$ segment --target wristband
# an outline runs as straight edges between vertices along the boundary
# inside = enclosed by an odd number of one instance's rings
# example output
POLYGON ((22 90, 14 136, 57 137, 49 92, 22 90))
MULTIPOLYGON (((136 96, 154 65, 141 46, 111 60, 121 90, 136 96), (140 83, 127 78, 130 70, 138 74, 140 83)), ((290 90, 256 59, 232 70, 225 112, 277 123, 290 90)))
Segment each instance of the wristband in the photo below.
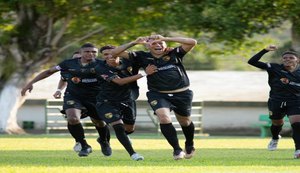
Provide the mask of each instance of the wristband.
POLYGON ((147 74, 145 73, 141 73, 139 74, 143 77, 147 76, 147 74))
POLYGON ((58 92, 59 92, 63 91, 60 89, 55 90, 58 92))

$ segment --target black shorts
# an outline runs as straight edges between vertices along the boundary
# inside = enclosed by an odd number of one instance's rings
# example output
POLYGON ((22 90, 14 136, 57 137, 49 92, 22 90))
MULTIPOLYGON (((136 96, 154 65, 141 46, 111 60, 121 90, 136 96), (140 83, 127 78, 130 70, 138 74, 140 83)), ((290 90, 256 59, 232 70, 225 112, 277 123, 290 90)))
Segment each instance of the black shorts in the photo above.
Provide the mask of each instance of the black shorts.
POLYGON ((136 105, 135 101, 131 100, 130 101, 120 102, 111 102, 107 101, 101 102, 97 102, 97 104, 96 105, 99 117, 105 121, 107 123, 111 123, 121 119, 126 124, 133 125, 135 124, 136 116, 136 105))
POLYGON ((72 108, 80 109, 82 111, 81 115, 81 119, 86 117, 88 116, 94 118, 92 119, 102 120, 98 117, 97 113, 96 106, 95 108, 96 98, 94 97, 76 97, 67 92, 66 92, 64 96, 63 112, 65 112, 65 110, 72 108))
POLYGON ((289 116, 292 115, 300 115, 300 100, 288 101, 281 100, 275 99, 270 98, 268 101, 268 107, 269 111, 270 119, 278 120, 284 118, 285 115, 289 116))
POLYGON ((185 91, 171 94, 161 93, 153 91, 148 91, 147 94, 148 102, 154 111, 155 111, 160 108, 168 108, 178 114, 182 116, 189 116, 191 115, 192 101, 193 97, 193 93, 191 90, 187 90, 185 91))

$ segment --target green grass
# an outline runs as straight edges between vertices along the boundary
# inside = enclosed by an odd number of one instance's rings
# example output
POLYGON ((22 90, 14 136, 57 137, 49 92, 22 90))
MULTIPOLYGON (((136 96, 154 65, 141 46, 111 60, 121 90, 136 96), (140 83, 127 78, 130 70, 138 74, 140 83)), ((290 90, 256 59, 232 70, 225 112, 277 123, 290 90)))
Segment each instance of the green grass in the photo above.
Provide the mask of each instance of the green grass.
MULTIPOLYGON (((160 136, 146 136, 132 135, 131 139, 136 150, 145 157, 145 160, 137 162, 131 160, 127 153, 119 143, 116 138, 112 138, 111 143, 113 150, 113 155, 110 157, 104 157, 100 152, 100 148, 96 142, 96 137, 91 136, 87 138, 89 144, 93 147, 94 151, 87 158, 79 158, 76 153, 72 151, 74 143, 70 136, 36 135, 13 136, 5 135, 0 135, 0 173, 29 172, 50 172, 75 173, 83 172, 116 173, 126 172, 131 173, 145 173, 162 172, 171 173, 184 172, 188 173, 195 172, 213 172, 217 173, 228 172, 232 173, 239 172, 243 173, 252 172, 299 172, 300 164, 300 160, 293 159, 294 145, 291 138, 284 138, 280 140, 279 147, 277 151, 270 152, 265 149, 270 139, 232 137, 196 137, 195 141, 196 151, 196 155, 192 159, 176 161, 172 159, 172 151, 165 139, 160 136)), ((181 135, 180 140, 181 145, 183 146, 184 140, 181 135)))

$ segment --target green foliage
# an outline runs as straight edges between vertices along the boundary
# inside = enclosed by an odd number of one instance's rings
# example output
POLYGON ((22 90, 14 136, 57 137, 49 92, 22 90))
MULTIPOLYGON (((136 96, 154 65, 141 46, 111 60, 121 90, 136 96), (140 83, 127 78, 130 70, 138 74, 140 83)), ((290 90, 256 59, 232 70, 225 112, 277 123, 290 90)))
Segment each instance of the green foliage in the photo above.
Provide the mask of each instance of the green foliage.
MULTIPOLYGON (((264 44, 276 40, 276 38, 266 39, 258 39, 261 34, 265 34, 274 28, 278 28, 287 20, 293 23, 299 23, 300 0, 277 0, 273 1, 265 0, 256 0, 252 1, 242 0, 203 0, 199 1, 189 0, 152 0, 145 1, 137 0, 133 1, 115 0, 49 0, 45 1, 33 0, 0 0, 0 42, 4 52, 8 54, 5 58, 16 58, 7 49, 13 42, 17 44, 22 60, 15 60, 15 69, 24 71, 34 67, 37 62, 57 62, 85 42, 94 42, 98 47, 108 44, 119 45, 133 40, 139 36, 154 34, 161 34, 167 36, 172 36, 176 35, 192 37, 197 39, 199 43, 192 53, 188 54, 185 61, 187 69, 202 69, 206 70, 221 69, 241 70, 246 68, 242 63, 264 44), (57 51, 66 45, 70 46, 61 52, 57 51), (97 33, 89 35, 98 29, 97 33)), ((12 73, 7 66, 6 75, 12 73)), ((281 45, 287 43, 279 41, 281 45)))

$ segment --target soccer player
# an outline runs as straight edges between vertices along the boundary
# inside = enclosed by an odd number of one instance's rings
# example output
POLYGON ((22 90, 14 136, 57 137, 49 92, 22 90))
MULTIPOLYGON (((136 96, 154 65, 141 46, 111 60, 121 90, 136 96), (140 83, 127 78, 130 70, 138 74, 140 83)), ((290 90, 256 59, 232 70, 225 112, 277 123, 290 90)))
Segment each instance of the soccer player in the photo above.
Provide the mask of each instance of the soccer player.
POLYGON ((63 72, 64 78, 68 83, 64 97, 64 102, 63 109, 67 113, 68 129, 73 138, 80 143, 82 148, 78 154, 80 156, 88 156, 92 151, 92 149, 85 139, 84 130, 80 121, 80 118, 82 113, 83 107, 87 109, 91 118, 97 129, 101 134, 97 141, 100 142, 102 153, 107 156, 111 155, 111 149, 109 144, 107 140, 109 132, 108 126, 97 116, 97 112, 95 107, 96 99, 95 95, 99 92, 100 88, 99 86, 99 82, 95 73, 95 67, 101 60, 96 59, 98 50, 93 44, 87 43, 82 46, 80 50, 81 58, 72 59, 68 59, 63 61, 56 66, 42 72, 38 75, 32 80, 23 88, 21 92, 23 97, 28 89, 29 93, 33 88, 33 84, 41 80, 50 76, 56 72, 59 71, 63 72))
MULTIPOLYGON (((111 154, 111 149, 107 148, 106 147, 107 144, 105 143, 108 142, 109 144, 110 138, 110 134, 109 129, 105 129, 107 132, 106 137, 108 138, 105 140, 101 140, 102 126, 106 124, 98 123, 97 124, 97 120, 91 119, 94 123, 95 125, 95 127, 99 135, 99 137, 97 140, 97 142, 101 145, 101 149, 102 153, 106 156, 110 156, 111 154), (106 142, 101 142, 104 141, 106 142)), ((61 72, 61 78, 59 81, 57 89, 53 95, 55 99, 60 99, 62 94, 62 90, 64 90, 67 85, 68 72, 61 72)), ((90 112, 84 107, 82 107, 81 110, 81 115, 80 120, 89 116, 90 117, 97 116, 95 115, 89 115, 90 113, 92 114, 96 112, 90 112)), ((76 152, 80 152, 82 148, 81 143, 75 140, 75 144, 73 148, 74 151, 76 152)), ((73 53, 72 58, 81 58, 81 55, 79 51, 77 51, 73 53)), ((66 111, 64 110, 61 111, 62 114, 66 114, 66 111)))
POLYGON ((277 149, 277 147, 280 136, 279 134, 282 128, 284 121, 283 119, 285 115, 287 115, 291 124, 292 128, 293 134, 292 136, 295 144, 295 149, 294 158, 299 160, 300 156, 300 94, 300 78, 299 59, 299 55, 297 52, 289 50, 283 53, 281 58, 282 64, 274 63, 266 63, 260 61, 261 57, 266 53, 270 51, 274 51, 278 48, 274 45, 270 45, 259 52, 250 59, 249 59, 248 63, 258 68, 266 70, 268 74, 269 78, 268 82, 270 89, 268 104, 269 113, 272 124, 271 128, 272 138, 268 146, 268 150, 272 151, 277 149))
MULTIPOLYGON (((145 70, 148 65, 154 65, 156 68, 156 73, 147 76, 147 80, 148 90, 147 94, 148 102, 159 119, 161 132, 173 148, 173 158, 177 160, 185 158, 188 159, 192 158, 195 152, 194 143, 194 133, 195 127, 190 117, 192 104, 193 93, 189 88, 190 83, 182 62, 184 55, 191 50, 197 43, 196 39, 177 37, 164 37, 160 35, 153 35, 146 37, 141 37, 134 41, 127 44, 127 48, 131 47, 137 44, 144 44, 149 50, 149 52, 142 51, 128 52, 124 52, 119 55, 122 57, 129 58, 141 65, 145 70), (185 151, 180 146, 176 130, 173 125, 170 115, 171 110, 173 110, 179 123, 181 126, 186 139, 185 144, 185 151), (166 42, 176 42, 181 45, 171 50, 167 48, 166 42)), ((119 52, 118 48, 116 48, 115 52, 119 52)))
MULTIPOLYGON (((101 89, 97 96, 97 109, 100 117, 107 123, 111 124, 115 131, 116 136, 119 141, 124 147, 130 156, 132 160, 138 161, 140 160, 144 160, 144 157, 139 154, 135 152, 129 139, 127 135, 134 131, 134 127, 136 116, 136 109, 135 104, 136 94, 132 90, 134 87, 136 91, 136 81, 144 76, 140 74, 133 74, 133 64, 130 60, 122 59, 122 60, 117 56, 113 56, 110 51, 116 47, 112 46, 105 46, 100 49, 103 59, 105 60, 103 64, 96 67, 96 72, 103 80, 103 82, 100 82, 101 89)), ((156 72, 152 66, 152 73, 156 72)))

